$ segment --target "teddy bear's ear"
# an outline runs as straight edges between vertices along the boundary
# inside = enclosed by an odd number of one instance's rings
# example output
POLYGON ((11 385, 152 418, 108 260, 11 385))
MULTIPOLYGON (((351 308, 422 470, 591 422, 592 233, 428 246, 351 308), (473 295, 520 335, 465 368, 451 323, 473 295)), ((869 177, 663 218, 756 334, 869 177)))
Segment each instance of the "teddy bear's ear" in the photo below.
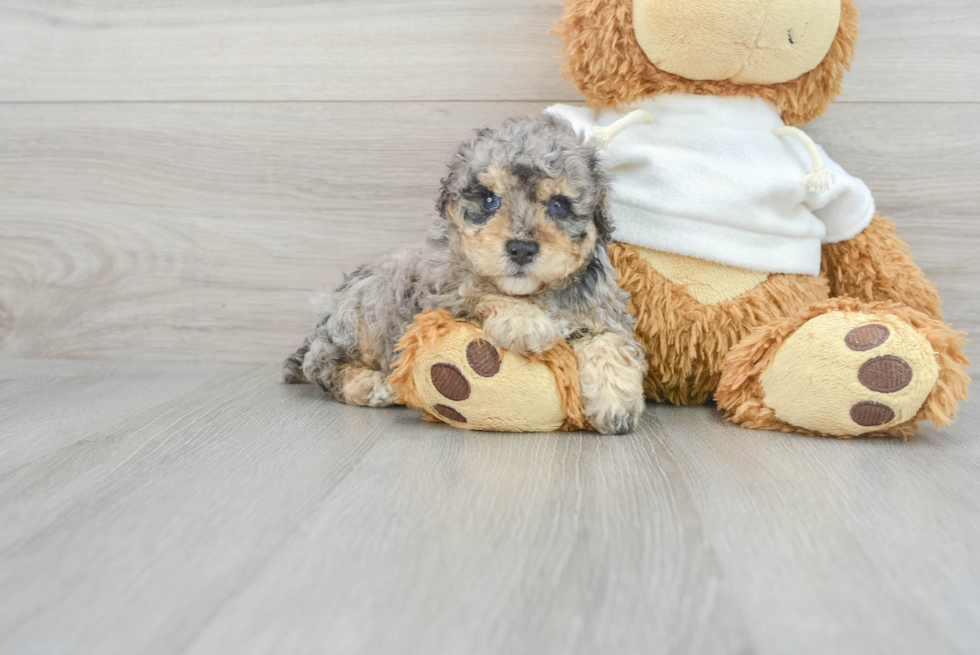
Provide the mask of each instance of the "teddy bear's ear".
POLYGON ((630 103, 646 95, 652 95, 660 90, 656 84, 657 70, 648 60, 636 40, 632 23, 632 0, 570 0, 566 5, 565 12, 553 31, 563 39, 565 55, 562 68, 562 77, 576 86, 586 97, 593 106, 614 107, 630 103))

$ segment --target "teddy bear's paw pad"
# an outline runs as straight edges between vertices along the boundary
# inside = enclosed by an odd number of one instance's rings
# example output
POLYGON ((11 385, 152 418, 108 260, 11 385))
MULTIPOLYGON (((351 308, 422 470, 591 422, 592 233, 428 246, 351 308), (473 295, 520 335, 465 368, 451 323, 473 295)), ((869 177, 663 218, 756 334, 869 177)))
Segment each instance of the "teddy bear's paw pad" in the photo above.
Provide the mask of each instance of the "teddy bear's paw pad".
POLYGON ((864 427, 875 427, 887 424, 895 420, 895 412, 888 406, 880 403, 868 401, 863 401, 854 405, 851 409, 851 418, 858 425, 864 427))
MULTIPOLYGON (((453 364, 437 363, 430 368, 430 379, 433 387, 447 400, 459 403, 471 399, 472 387, 462 371, 453 364)), ((475 339, 466 346, 466 360, 473 372, 483 378, 492 378, 500 372, 502 363, 497 348, 484 339, 475 339)), ((438 415, 450 421, 462 424, 469 424, 468 419, 459 411, 445 404, 437 403, 432 407, 438 415)))
POLYGON ((929 342, 909 324, 895 316, 873 316, 857 312, 833 311, 811 319, 782 344, 771 365, 760 377, 767 406, 774 410, 777 418, 796 427, 829 435, 854 436, 889 429, 914 418, 938 380, 939 369, 935 354, 929 342))
POLYGON ((914 377, 914 372, 911 366, 902 358, 891 355, 887 355, 869 360, 862 365, 858 373, 858 379, 866 388, 879 393, 895 393, 907 387, 912 381, 914 377))
POLYGON ((437 403, 434 407, 435 411, 442 417, 455 422, 463 424, 467 424, 469 420, 459 412, 451 407, 437 403))
POLYGON ((449 400, 458 402, 468 400, 471 394, 471 386, 461 371, 453 364, 440 363, 432 366, 430 370, 430 377, 432 384, 439 393, 449 400))
POLYGON ((845 342, 849 349, 856 352, 863 352, 871 350, 885 343, 891 335, 890 329, 880 324, 874 323, 852 329, 845 337, 845 342))
POLYGON ((512 432, 549 432, 561 429, 567 420, 559 387, 552 369, 538 357, 526 357, 499 349, 483 337, 479 328, 461 323, 433 346, 417 353, 412 373, 418 393, 418 408, 446 423, 465 429, 512 432))
POLYGON ((478 339, 469 343, 466 350, 467 360, 473 370, 479 375, 485 378, 493 377, 499 373, 501 368, 501 359, 497 350, 494 346, 487 341, 482 339, 478 339))

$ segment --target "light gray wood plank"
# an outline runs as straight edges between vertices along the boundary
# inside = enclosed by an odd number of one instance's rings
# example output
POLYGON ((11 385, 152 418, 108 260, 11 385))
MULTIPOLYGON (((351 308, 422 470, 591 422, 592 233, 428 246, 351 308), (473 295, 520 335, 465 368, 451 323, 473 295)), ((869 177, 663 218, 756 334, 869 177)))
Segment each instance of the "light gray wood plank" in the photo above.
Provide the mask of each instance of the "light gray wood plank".
POLYGON ((0 434, 7 435, 0 442, 0 473, 9 471, 42 456, 80 441, 110 423, 141 415, 176 397, 196 392, 210 383, 252 370, 253 366, 174 363, 148 363, 137 366, 108 362, 85 363, 50 360, 0 360, 0 434))
MULTIPOLYGON (((236 595, 281 543, 298 528, 390 429, 409 434, 426 428, 410 410, 363 412, 326 401, 313 388, 280 386, 274 369, 232 376, 209 390, 199 390, 139 414, 117 420, 108 411, 105 425, 78 443, 0 475, 0 643, 4 652, 141 653, 179 653, 221 605, 236 595)), ((115 401, 107 396, 97 406, 107 411, 115 401)))
POLYGON ((685 488, 674 483, 675 465, 651 440, 603 439, 594 435, 478 435, 424 423, 415 412, 354 409, 323 401, 310 387, 276 387, 269 369, 220 388, 197 403, 172 404, 168 412, 118 422, 81 445, 87 452, 80 467, 77 452, 58 452, 0 478, 0 498, 17 506, 0 520, 0 641, 16 652, 30 652, 42 646, 75 652, 216 652, 527 652, 632 652, 652 642, 667 652, 746 652, 749 648, 738 610, 729 597, 685 488), (85 471, 96 463, 112 473, 96 479, 85 471), (61 485, 75 485, 76 493, 65 497, 61 485), (90 478, 83 488, 74 479, 82 472, 90 478))
POLYGON ((668 450, 647 437, 602 438, 595 435, 513 435, 469 434, 445 427, 433 427, 420 434, 392 433, 256 574, 249 586, 219 611, 187 652, 196 655, 228 649, 238 653, 459 653, 726 653, 753 652, 739 609, 720 570, 668 450))
POLYGON ((678 463, 680 478, 690 487, 727 580, 732 583, 759 653, 975 653, 980 647, 980 506, 977 500, 980 475, 980 405, 975 399, 966 405, 956 425, 943 431, 927 426, 907 442, 892 440, 834 441, 748 431, 724 424, 716 413, 665 407, 649 415, 645 435, 662 442, 678 463))
POLYGON ((578 97, 576 92, 562 83, 559 73, 560 41, 547 33, 563 11, 558 0, 413 0, 303 1, 261 0, 244 3, 228 0, 203 4, 189 0, 165 0, 147 4, 128 0, 84 5, 53 0, 6 0, 0 4, 0 60, 17 64, 0 69, 0 101, 159 100, 527 100, 578 97))
POLYGON ((846 77, 841 102, 979 102, 980 94, 976 82, 980 77, 980 5, 974 0, 943 0, 925 3, 912 0, 855 0, 861 13, 860 36, 852 72, 846 77))
POLYGON ((160 358, 188 355, 230 361, 280 361, 301 343, 315 321, 308 302, 315 289, 339 284, 343 272, 381 253, 424 239, 445 167, 457 144, 479 126, 546 106, 523 104, 372 104, 291 104, 0 106, 0 304, 2 349, 7 355, 76 358, 160 358))
MULTIPOLYGON (((0 643, 7 652, 189 653, 606 653, 610 652, 867 653, 975 652, 980 643, 980 565, 973 555, 980 543, 980 405, 972 400, 955 426, 943 432, 928 428, 909 441, 836 441, 743 430, 723 423, 714 409, 649 406, 640 431, 630 436, 477 434, 425 423, 411 410, 366 410, 326 402, 312 388, 279 386, 271 368, 250 371, 133 416, 116 416, 111 395, 92 400, 107 424, 82 441, 0 475, 0 643)), ((82 363, 74 375, 101 378, 106 364, 82 363)), ((45 375, 40 367, 26 367, 18 385, 27 388, 45 375)), ((166 368, 131 364, 149 377, 171 375, 166 368)))
MULTIPOLYGON (((175 0, 72 3, 61 0, 6 0, 0 4, 0 61, 11 63, 0 69, 0 101, 205 100, 570 100, 578 94, 559 80, 560 40, 548 32, 563 10, 559 0, 508 0, 488 4, 479 0, 433 0, 398 2, 386 0, 285 2, 281 0, 198 2, 175 0)), ((842 101, 980 101, 980 7, 972 0, 945 0, 939 3, 887 0, 859 0, 863 15, 860 51, 842 101)))
MULTIPOLYGON (((422 239, 450 152, 475 127, 545 107, 544 103, 345 103, 341 104, 232 104, 0 106, 0 317, 0 349, 9 355, 30 357, 159 359, 190 356, 223 361, 274 362, 295 347, 314 322, 306 301, 317 287, 336 285, 344 272, 382 252, 422 239)), ((891 105, 839 105, 809 129, 839 163, 868 181, 883 213, 892 214, 930 278, 939 286, 949 318, 961 329, 977 331, 980 306, 973 288, 980 277, 980 260, 973 255, 980 233, 975 214, 980 203, 979 106, 939 104, 891 105)))

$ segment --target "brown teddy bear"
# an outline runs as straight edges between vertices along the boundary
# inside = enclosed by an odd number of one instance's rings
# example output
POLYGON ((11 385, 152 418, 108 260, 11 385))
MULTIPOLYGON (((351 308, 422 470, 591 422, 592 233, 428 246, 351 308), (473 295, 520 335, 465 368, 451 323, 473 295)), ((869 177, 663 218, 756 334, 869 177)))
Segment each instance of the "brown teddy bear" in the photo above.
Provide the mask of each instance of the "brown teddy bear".
MULTIPOLYGON (((631 293, 636 335, 645 347, 650 369, 644 385, 649 398, 681 405, 699 405, 714 397, 727 419, 747 427, 823 436, 908 436, 923 419, 942 426, 952 420, 968 386, 962 336, 943 323, 940 299, 888 219, 879 215, 869 189, 835 163, 798 127, 821 115, 840 92, 843 75, 853 59, 859 16, 852 0, 571 0, 556 30, 566 46, 563 73, 586 96, 588 108, 557 106, 550 109, 605 146, 606 165, 613 184, 608 210, 618 229, 609 251, 621 287, 631 293)), ((472 398, 469 411, 496 420, 471 423, 464 427, 498 429, 551 429, 583 426, 573 397, 574 371, 552 368, 536 385, 564 387, 565 393, 542 393, 550 422, 541 422, 524 402, 519 418, 495 401, 493 392, 472 398)), ((424 411, 439 399, 420 367, 405 367, 392 379, 403 400, 424 411)), ((442 342, 416 327, 406 341, 413 362, 454 358, 442 342)), ((493 383, 535 394, 537 388, 501 379, 493 383)), ((524 374, 541 363, 522 362, 524 374)))

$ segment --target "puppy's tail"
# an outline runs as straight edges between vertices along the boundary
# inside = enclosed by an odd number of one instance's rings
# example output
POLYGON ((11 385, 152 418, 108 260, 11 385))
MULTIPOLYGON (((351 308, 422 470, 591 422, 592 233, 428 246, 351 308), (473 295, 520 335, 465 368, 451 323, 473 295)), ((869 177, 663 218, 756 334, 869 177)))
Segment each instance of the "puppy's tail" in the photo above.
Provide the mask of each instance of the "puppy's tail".
POLYGON ((310 340, 306 339, 303 345, 283 363, 282 374, 282 381, 286 384, 304 384, 309 382, 303 371, 303 365, 306 355, 310 349, 310 340))

